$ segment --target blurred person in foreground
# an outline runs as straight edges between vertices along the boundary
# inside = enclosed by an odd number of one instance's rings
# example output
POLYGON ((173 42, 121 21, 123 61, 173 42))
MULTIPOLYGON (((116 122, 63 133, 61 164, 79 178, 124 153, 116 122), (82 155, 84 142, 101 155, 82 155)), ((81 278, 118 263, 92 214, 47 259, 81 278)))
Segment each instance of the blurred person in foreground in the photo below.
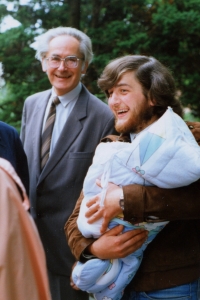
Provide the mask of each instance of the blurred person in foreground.
MULTIPOLYGON (((0 280, 0 299, 7 300, 23 300, 27 299, 36 300, 51 300, 46 267, 46 263, 44 251, 35 225, 28 211, 30 206, 26 191, 21 178, 18 176, 11 163, 16 161, 19 156, 15 153, 15 147, 11 150, 13 143, 5 143, 3 138, 6 132, 8 136, 6 140, 12 140, 13 136, 18 140, 19 150, 24 158, 21 162, 27 167, 26 162, 26 157, 23 151, 20 141, 12 127, 2 127, 0 122, 0 132, 1 136, 0 153, 7 153, 6 157, 8 160, 0 157, 0 233, 1 237, 0 250, 0 267, 1 271, 0 280), (3 136, 1 133, 4 128, 3 136)), ((0 68, 0 76, 3 75, 0 68)), ((24 170, 22 164, 20 169, 24 170)), ((26 180, 28 183, 28 176, 26 180)))
MULTIPOLYGON (((200 240, 199 236, 200 232, 200 208, 199 199, 200 193, 199 180, 188 186, 172 189, 164 189, 136 184, 123 185, 122 187, 115 185, 111 181, 108 185, 103 208, 100 204, 100 193, 88 200, 86 216, 91 224, 103 217, 103 222, 101 228, 101 233, 105 233, 97 240, 84 238, 78 230, 76 222, 83 195, 80 196, 75 209, 65 227, 69 245, 76 259, 82 262, 93 258, 108 259, 123 258, 135 251, 142 245, 145 239, 145 232, 140 232, 139 229, 126 232, 121 234, 124 226, 120 225, 106 232, 107 227, 110 220, 122 213, 125 221, 135 224, 145 222, 151 222, 170 221, 145 250, 143 260, 135 276, 126 289, 123 297, 115 298, 124 300, 143 299, 182 299, 187 297, 195 300, 199 299, 200 254, 199 255, 200 240)), ((101 89, 107 93, 109 105, 115 116, 116 120, 115 126, 117 131, 121 133, 120 137, 108 136, 107 141, 130 141, 136 138, 139 132, 149 125, 150 120, 154 121, 153 116, 161 117, 169 105, 177 112, 178 107, 176 103, 174 82, 171 76, 171 84, 165 79, 167 75, 162 68, 158 69, 154 59, 137 56, 124 56, 108 64, 98 82, 101 89)), ((188 125, 198 142, 200 138, 200 123, 189 123, 188 125)), ((97 181, 97 185, 101 187, 101 183, 97 181)), ((76 287, 72 281, 72 286, 76 287)))
POLYGON ((46 263, 45 254, 35 225, 28 211, 30 207, 29 201, 24 187, 20 179, 12 166, 7 160, 0 158, 0 232, 1 236, 0 251, 0 267, 1 271, 0 282, 0 299, 4 300, 24 300, 28 299, 35 300, 51 300, 50 292, 46 267, 46 263))
POLYGON ((72 212, 82 188, 84 178, 92 160, 96 146, 104 136, 114 132, 114 117, 108 106, 89 92, 81 82, 81 78, 85 73, 93 57, 91 41, 86 34, 74 28, 66 27, 58 27, 47 31, 38 38, 38 47, 36 56, 41 62, 43 71, 47 73, 48 78, 52 86, 50 90, 40 92, 31 96, 26 99, 23 110, 21 137, 28 160, 30 176, 30 191, 31 213, 36 223, 46 254, 49 279, 52 297, 53 300, 81 300, 88 299, 88 293, 72 289, 70 285, 70 277, 72 265, 75 261, 67 244, 64 231, 64 224, 72 212))

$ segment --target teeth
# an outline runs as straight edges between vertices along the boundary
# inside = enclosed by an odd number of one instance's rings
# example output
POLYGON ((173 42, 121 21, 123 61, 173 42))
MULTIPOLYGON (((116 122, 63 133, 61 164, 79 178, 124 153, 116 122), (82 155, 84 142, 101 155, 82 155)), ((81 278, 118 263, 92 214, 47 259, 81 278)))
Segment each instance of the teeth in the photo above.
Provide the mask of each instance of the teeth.
POLYGON ((65 75, 67 76, 65 76, 55 75, 59 78, 69 78, 70 76, 65 75))
POLYGON ((128 111, 126 110, 121 110, 116 113, 123 113, 128 111))

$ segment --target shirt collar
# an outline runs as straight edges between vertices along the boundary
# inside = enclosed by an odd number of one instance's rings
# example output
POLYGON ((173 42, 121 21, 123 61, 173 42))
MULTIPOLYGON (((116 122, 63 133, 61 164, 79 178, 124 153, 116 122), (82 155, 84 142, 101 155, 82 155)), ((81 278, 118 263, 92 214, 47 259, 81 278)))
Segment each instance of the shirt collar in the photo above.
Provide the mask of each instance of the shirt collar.
MULTIPOLYGON (((61 100, 60 101, 64 107, 70 102, 78 98, 79 93, 80 94, 82 87, 82 85, 80 81, 77 86, 74 89, 67 93, 61 96, 59 96, 57 97, 61 100)), ((54 87, 52 87, 52 95, 51 95, 52 97, 57 96, 55 92, 54 87)))

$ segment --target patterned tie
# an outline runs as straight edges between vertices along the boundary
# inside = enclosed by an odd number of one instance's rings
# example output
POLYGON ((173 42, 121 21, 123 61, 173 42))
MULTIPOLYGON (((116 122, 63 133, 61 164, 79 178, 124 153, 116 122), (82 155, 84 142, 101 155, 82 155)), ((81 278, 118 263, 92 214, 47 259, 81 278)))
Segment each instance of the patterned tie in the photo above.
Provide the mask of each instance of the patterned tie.
POLYGON ((53 98, 47 118, 45 125, 44 130, 42 134, 41 145, 41 170, 43 169, 49 157, 50 148, 52 133, 54 125, 56 114, 56 104, 57 106, 60 102, 59 98, 57 96, 53 98))

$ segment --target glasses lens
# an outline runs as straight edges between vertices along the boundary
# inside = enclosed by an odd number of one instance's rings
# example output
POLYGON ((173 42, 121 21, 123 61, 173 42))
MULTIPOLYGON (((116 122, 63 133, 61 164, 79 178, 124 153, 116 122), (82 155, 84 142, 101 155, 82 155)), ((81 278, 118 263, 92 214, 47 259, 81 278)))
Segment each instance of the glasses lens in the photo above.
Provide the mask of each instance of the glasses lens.
POLYGON ((73 56, 68 56, 70 57, 66 57, 65 60, 65 65, 70 68, 76 68, 78 64, 78 60, 77 57, 73 56))
POLYGON ((78 64, 78 58, 75 56, 69 56, 64 59, 60 59, 62 58, 55 56, 53 56, 48 58, 49 66, 53 68, 58 68, 60 65, 62 60, 63 62, 64 60, 65 67, 72 68, 76 68, 78 64))
POLYGON ((49 63, 50 67, 55 68, 59 67, 61 62, 61 59, 58 57, 50 57, 49 59, 49 63))

